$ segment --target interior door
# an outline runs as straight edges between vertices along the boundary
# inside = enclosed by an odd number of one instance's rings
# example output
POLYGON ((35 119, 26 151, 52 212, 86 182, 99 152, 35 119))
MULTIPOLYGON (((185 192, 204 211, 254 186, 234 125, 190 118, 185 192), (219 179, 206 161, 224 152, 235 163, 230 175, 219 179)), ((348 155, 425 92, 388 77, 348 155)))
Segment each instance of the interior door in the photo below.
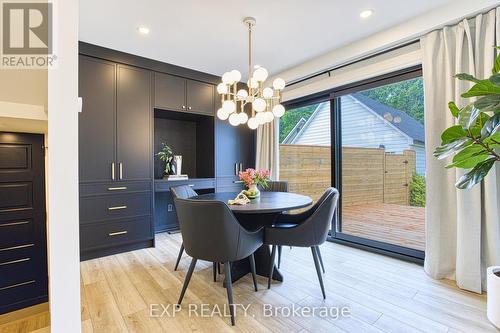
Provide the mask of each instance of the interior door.
POLYGON ((0 314, 27 306, 46 301, 48 284, 47 271, 45 207, 44 164, 44 135, 0 132, 0 314))
POLYGON ((79 62, 79 94, 83 99, 83 106, 82 111, 79 115, 79 170, 80 182, 101 181, 110 181, 114 177, 112 165, 115 161, 115 128, 116 68, 115 64, 101 60, 80 55, 79 62))
POLYGON ((119 65, 118 67, 117 98, 117 176, 118 180, 147 180, 152 178, 150 165, 151 155, 151 103, 150 98, 151 76, 151 72, 137 68, 119 65))

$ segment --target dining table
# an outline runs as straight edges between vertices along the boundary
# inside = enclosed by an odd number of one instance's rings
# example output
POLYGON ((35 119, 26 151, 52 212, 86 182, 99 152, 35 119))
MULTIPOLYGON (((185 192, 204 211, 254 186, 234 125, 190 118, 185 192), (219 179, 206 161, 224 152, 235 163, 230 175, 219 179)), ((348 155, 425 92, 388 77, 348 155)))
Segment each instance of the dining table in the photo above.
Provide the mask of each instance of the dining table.
MULTIPOLYGON (((307 196, 299 194, 287 192, 279 192, 261 191, 259 196, 248 203, 244 205, 228 205, 240 224, 248 230, 253 231, 270 226, 275 224, 280 214, 296 209, 300 209, 310 206, 313 202, 311 198, 307 196)), ((254 252, 256 272, 257 275, 268 277, 271 265, 271 252, 268 245, 264 244, 254 252)), ((232 281, 233 283, 252 271, 247 257, 240 260, 232 263, 231 262, 232 281)), ((235 199, 238 194, 237 192, 218 192, 216 193, 203 194, 190 198, 196 200, 213 200, 225 202, 227 205, 229 200, 235 199)), ((273 272, 272 280, 283 281, 283 275, 275 265, 273 272)))

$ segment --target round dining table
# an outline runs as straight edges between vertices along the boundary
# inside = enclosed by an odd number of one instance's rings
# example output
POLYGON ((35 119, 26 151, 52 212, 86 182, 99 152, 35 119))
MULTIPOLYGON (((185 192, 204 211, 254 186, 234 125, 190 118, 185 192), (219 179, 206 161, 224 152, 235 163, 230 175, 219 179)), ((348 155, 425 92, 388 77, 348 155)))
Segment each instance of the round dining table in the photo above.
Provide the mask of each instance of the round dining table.
MULTIPOLYGON (((298 194, 287 192, 274 192, 262 191, 259 197, 252 199, 247 205, 227 205, 235 215, 241 225, 248 230, 252 231, 269 226, 273 225, 280 214, 291 210, 303 208, 310 206, 313 202, 310 197, 298 194)), ((271 263, 271 254, 268 245, 262 245, 254 254, 257 274, 263 276, 268 277, 271 263)), ((238 280, 252 271, 247 257, 237 262, 231 263, 232 283, 238 280)), ((224 202, 227 204, 229 200, 235 199, 238 194, 237 192, 219 192, 200 195, 190 198, 197 200, 215 200, 224 202)), ((283 281, 283 276, 276 266, 273 271, 273 279, 279 281, 283 281)))

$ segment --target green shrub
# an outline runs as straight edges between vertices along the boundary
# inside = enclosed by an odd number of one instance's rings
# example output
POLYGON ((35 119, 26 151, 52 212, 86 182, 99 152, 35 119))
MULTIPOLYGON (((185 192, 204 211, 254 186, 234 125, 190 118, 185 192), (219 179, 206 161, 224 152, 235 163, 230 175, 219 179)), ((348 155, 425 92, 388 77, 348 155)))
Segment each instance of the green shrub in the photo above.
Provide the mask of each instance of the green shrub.
POLYGON ((410 205, 412 206, 421 207, 425 207, 425 188, 426 190, 425 178, 423 175, 419 175, 415 173, 412 178, 412 180, 409 186, 410 186, 410 205))

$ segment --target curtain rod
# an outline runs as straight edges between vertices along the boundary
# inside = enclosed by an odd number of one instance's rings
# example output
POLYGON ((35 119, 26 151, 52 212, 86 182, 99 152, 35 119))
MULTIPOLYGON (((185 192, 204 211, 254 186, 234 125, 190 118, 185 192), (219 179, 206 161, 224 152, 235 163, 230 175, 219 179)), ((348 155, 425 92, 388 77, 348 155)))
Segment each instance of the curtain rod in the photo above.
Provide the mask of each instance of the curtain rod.
POLYGON ((306 76, 292 81, 286 85, 288 87, 311 79, 325 74, 330 74, 330 72, 373 58, 410 45, 417 43, 419 40, 419 38, 415 38, 402 44, 397 45, 373 52, 369 54, 352 59, 348 61, 315 73, 306 76))
POLYGON ((385 48, 351 59, 344 62, 328 68, 291 81, 287 85, 287 87, 295 85, 319 76, 326 74, 330 75, 330 72, 339 69, 382 55, 413 44, 419 42, 420 38, 432 31, 438 30, 450 25, 457 24, 463 20, 472 18, 480 14, 484 14, 499 6, 495 4, 475 12, 450 21, 419 33, 418 35, 403 41, 401 44, 389 46, 385 48))

